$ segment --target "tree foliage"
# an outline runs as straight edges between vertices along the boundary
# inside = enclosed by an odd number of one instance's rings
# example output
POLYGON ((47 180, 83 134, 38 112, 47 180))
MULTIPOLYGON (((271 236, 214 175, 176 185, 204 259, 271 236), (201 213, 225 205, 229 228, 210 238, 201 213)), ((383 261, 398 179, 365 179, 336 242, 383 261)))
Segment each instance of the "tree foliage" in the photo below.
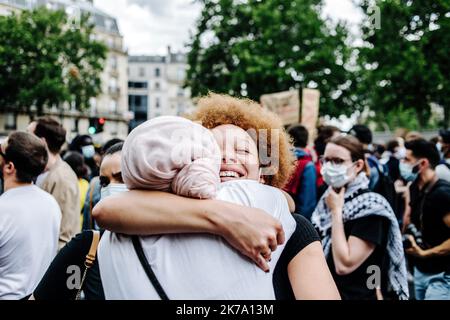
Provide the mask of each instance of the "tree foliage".
POLYGON ((350 110, 355 106, 356 96, 352 95, 349 89, 352 83, 352 78, 346 67, 351 55, 351 50, 347 44, 348 32, 345 25, 339 24, 331 26, 331 22, 323 19, 320 14, 323 4, 322 0, 199 0, 203 5, 201 16, 198 21, 196 33, 192 36, 188 58, 189 67, 187 85, 191 88, 193 96, 201 95, 213 91, 245 96, 258 101, 262 94, 303 87, 310 87, 319 89, 321 93, 321 113, 337 115, 350 110))
POLYGON ((32 106, 36 106, 38 114, 42 113, 44 106, 60 105, 65 102, 75 106, 79 111, 89 106, 89 99, 98 95, 101 87, 100 76, 105 58, 107 49, 105 45, 93 39, 93 27, 88 16, 84 16, 76 20, 69 19, 63 11, 51 11, 44 8, 39 8, 34 10, 0 17, 0 110, 21 111, 29 112, 32 106))
POLYGON ((391 110, 412 110, 417 122, 417 128, 425 128, 431 115, 431 103, 440 104, 444 108, 445 116, 445 125, 449 126, 450 116, 450 56, 448 51, 450 44, 450 0, 400 0, 368 1, 360 1, 360 5, 366 13, 375 4, 380 13, 381 23, 379 28, 365 20, 362 28, 364 45, 359 49, 359 74, 362 79, 359 83, 358 97, 373 110, 377 111, 378 118, 382 121, 391 122, 386 117, 395 117, 391 110))

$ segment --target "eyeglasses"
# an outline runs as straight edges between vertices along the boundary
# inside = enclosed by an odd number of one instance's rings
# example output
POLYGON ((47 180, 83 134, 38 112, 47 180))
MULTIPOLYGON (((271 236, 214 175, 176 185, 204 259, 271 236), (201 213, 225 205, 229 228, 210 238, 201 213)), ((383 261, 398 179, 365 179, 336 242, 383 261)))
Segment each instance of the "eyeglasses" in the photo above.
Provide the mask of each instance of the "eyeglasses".
POLYGON ((320 159, 319 160, 321 165, 323 165, 330 162, 334 165, 341 165, 348 161, 351 161, 351 159, 345 159, 334 157, 320 157, 320 159))

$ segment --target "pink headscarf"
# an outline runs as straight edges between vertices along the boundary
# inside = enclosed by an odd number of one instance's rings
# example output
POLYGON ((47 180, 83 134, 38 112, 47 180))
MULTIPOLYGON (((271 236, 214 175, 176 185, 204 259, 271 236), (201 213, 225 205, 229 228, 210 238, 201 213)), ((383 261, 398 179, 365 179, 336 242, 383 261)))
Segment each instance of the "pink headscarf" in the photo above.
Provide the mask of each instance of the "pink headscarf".
POLYGON ((202 126, 184 118, 172 116, 163 116, 149 120, 135 128, 125 140, 122 152, 122 173, 124 181, 129 189, 147 189, 173 192, 180 195, 197 198, 207 199, 215 196, 220 180, 219 176, 221 157, 221 152, 211 132, 202 126))

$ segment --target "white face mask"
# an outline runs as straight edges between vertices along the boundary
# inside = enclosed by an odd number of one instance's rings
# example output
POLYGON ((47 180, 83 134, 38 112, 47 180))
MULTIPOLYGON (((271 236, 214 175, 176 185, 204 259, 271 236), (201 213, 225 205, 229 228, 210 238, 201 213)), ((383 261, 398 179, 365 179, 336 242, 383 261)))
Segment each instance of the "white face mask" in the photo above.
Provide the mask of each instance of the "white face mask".
POLYGON ((323 177, 325 182, 330 186, 334 188, 340 188, 346 185, 352 178, 352 176, 348 175, 348 171, 353 165, 353 164, 349 167, 343 164, 339 165, 333 164, 329 162, 324 164, 321 170, 321 173, 323 177))
POLYGON ((125 184, 111 183, 105 187, 102 187, 101 190, 101 199, 124 192, 128 191, 128 189, 126 185, 125 184))
POLYGON ((402 147, 398 148, 396 152, 394 154, 395 158, 398 158, 396 159, 401 160, 405 158, 406 156, 406 148, 402 147))
POLYGON ((81 147, 82 152, 83 156, 87 159, 93 158, 95 154, 95 149, 94 145, 89 145, 81 147))

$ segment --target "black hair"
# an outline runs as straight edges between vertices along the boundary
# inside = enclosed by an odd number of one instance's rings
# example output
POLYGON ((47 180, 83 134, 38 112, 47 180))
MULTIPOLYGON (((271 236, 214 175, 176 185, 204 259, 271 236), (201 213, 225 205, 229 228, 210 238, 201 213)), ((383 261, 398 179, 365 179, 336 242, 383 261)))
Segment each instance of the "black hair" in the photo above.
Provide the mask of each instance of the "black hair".
POLYGON ((324 125, 326 126, 320 126, 317 128, 318 132, 318 135, 314 142, 315 149, 318 155, 320 156, 324 154, 325 149, 326 145, 336 132, 341 132, 340 129, 334 126, 328 125, 324 125))
POLYGON ((84 157, 79 153, 75 151, 69 151, 64 154, 63 160, 69 164, 69 165, 76 174, 78 178, 82 178, 86 176, 87 174, 87 167, 84 161, 84 157))
POLYGON ((441 129, 439 132, 439 134, 442 138, 443 142, 447 144, 450 144, 450 129, 441 129))
POLYGON ((400 146, 398 141, 394 139, 395 140, 390 140, 386 145, 386 150, 392 153, 396 152, 395 151, 395 147, 396 148, 400 146))
POLYGON ((122 150, 124 143, 122 142, 120 142, 113 145, 106 150, 104 155, 112 155, 118 152, 122 151, 122 150))
POLYGON ((102 152, 105 153, 108 149, 114 145, 119 143, 123 143, 124 141, 122 139, 116 138, 112 138, 105 143, 102 148, 102 152))
POLYGON ((308 140, 309 135, 307 130, 304 126, 300 125, 295 125, 288 128, 288 134, 293 138, 293 142, 295 147, 304 148, 307 146, 308 140))
POLYGON ((60 152, 61 148, 65 142, 66 135, 66 131, 60 123, 56 120, 50 117, 43 117, 36 120, 36 127, 34 131, 34 134, 39 137, 45 139, 48 148, 51 153, 56 154, 60 152))
POLYGON ((353 136, 357 138, 361 143, 366 144, 371 144, 373 139, 371 130, 366 126, 364 125, 354 125, 350 130, 348 133, 353 136))
POLYGON ((19 182, 26 183, 31 183, 43 172, 47 164, 48 158, 48 154, 44 144, 39 138, 29 133, 23 132, 14 132, 9 135, 5 152, 5 161, 13 163, 16 170, 16 178, 19 182))
POLYGON ((69 146, 69 150, 73 151, 82 152, 82 147, 88 145, 93 144, 93 141, 91 136, 87 135, 77 135, 72 141, 69 146))
POLYGON ((440 156, 438 151, 436 147, 433 143, 421 138, 412 140, 405 143, 405 148, 412 151, 413 156, 418 159, 423 158, 428 159, 430 166, 433 170, 440 162, 440 156))

